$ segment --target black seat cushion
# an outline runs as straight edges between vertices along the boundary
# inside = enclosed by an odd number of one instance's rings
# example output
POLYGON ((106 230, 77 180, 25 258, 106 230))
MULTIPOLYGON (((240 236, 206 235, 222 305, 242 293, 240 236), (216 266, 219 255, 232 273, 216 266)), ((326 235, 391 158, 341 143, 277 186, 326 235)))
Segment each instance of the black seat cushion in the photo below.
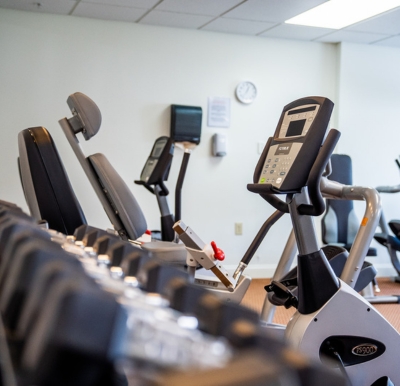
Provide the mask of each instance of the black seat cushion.
MULTIPOLYGON (((124 229, 127 233, 128 238, 134 240, 142 236, 147 229, 147 224, 143 213, 138 203, 130 190, 126 184, 104 155, 99 152, 88 157, 88 158, 98 178, 104 193, 110 203, 112 209, 121 222, 124 229)), ((113 224, 115 228, 117 224, 113 224)))

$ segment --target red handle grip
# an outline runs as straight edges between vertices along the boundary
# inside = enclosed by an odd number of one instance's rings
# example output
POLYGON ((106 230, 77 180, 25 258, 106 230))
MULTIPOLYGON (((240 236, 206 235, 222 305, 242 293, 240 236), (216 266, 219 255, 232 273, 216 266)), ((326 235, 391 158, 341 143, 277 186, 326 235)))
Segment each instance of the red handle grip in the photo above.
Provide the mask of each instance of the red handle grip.
POLYGON ((225 259, 225 255, 223 251, 219 248, 217 246, 215 242, 213 241, 212 240, 211 245, 212 246, 214 253, 214 257, 216 260, 223 261, 225 259))

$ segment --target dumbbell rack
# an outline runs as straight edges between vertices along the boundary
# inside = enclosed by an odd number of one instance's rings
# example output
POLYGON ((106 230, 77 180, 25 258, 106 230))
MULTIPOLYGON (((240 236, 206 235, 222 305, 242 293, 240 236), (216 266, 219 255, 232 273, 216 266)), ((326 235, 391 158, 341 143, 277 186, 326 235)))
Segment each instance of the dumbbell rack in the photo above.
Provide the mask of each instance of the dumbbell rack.
POLYGON ((67 375, 72 380, 66 385, 98 386, 94 380, 83 382, 95 374, 103 375, 104 367, 122 365, 127 379, 141 377, 142 385, 163 386, 202 385, 206 378, 209 385, 217 385, 220 378, 230 379, 232 385, 249 384, 256 378, 266 386, 278 383, 291 386, 314 385, 310 380, 309 373, 317 379, 323 373, 326 386, 344 386, 342 378, 320 365, 307 362, 301 354, 292 352, 293 357, 301 360, 288 360, 286 354, 291 350, 283 343, 272 339, 263 329, 255 312, 236 304, 224 302, 210 292, 190 282, 187 272, 151 257, 145 251, 102 230, 85 225, 77 229, 73 238, 41 228, 28 216, 11 208, 0 205, 0 280, 0 307, 2 313, 0 323, 0 361, 4 386, 51 385, 67 375), (60 287, 46 287, 50 276, 42 276, 46 270, 57 274, 57 285, 76 288, 70 297, 48 297, 46 307, 40 307, 36 325, 24 324, 29 327, 23 351, 17 356, 13 342, 18 335, 8 333, 26 322, 26 308, 18 311, 18 307, 28 307, 34 293, 43 295, 47 292, 62 292, 60 287), (28 301, 10 308, 13 299, 11 289, 21 294, 19 284, 30 284, 28 301), (8 271, 7 278, 3 267, 25 266, 33 263, 22 283, 9 279, 13 274, 17 280, 16 269, 8 271), (80 373, 77 366, 56 362, 58 358, 66 359, 56 350, 61 350, 74 364, 88 363, 92 371, 80 373), (62 282, 65 272, 60 268, 64 263, 73 271, 73 280, 62 282), (19 246, 19 256, 8 256, 14 244, 19 246), (64 341, 74 346, 73 355, 62 345, 64 341), (58 318, 63 322, 55 327, 48 323, 58 318), (24 261, 23 251, 30 254, 29 260, 24 261), (41 283, 47 283, 41 290, 36 284, 41 283), (84 277, 78 277, 83 266, 84 277), (74 312, 68 314, 69 306, 74 312), (87 284, 85 277, 91 278, 87 284), (81 334, 75 337, 76 330, 81 334), (26 246, 35 246, 32 250, 26 246), (58 299, 64 303, 57 304, 58 299))

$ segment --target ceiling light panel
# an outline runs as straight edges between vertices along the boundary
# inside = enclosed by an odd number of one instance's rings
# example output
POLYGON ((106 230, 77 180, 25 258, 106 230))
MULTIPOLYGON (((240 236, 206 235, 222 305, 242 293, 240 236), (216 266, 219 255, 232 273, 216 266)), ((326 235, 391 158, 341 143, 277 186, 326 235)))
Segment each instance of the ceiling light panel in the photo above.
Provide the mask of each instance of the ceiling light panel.
POLYGON ((235 8, 224 15, 225 18, 230 18, 257 21, 263 21, 275 23, 281 23, 288 19, 317 6, 322 3, 326 2, 328 0, 251 0, 247 0, 235 8))
POLYGON ((284 23, 335 29, 340 29, 366 19, 390 10, 400 6, 400 0, 331 0, 288 20, 284 23))

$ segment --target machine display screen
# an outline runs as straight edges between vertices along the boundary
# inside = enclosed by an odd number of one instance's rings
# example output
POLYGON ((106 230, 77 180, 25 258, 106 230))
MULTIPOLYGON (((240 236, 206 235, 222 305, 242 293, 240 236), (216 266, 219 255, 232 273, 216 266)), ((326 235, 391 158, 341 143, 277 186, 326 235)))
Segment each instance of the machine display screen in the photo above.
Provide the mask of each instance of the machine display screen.
POLYGON ((291 121, 289 125, 285 136, 288 137, 298 136, 302 134, 303 129, 305 125, 306 119, 300 119, 302 120, 291 121))
POLYGON ((158 142, 156 145, 155 145, 151 155, 151 157, 158 158, 161 154, 167 141, 166 140, 158 142))

